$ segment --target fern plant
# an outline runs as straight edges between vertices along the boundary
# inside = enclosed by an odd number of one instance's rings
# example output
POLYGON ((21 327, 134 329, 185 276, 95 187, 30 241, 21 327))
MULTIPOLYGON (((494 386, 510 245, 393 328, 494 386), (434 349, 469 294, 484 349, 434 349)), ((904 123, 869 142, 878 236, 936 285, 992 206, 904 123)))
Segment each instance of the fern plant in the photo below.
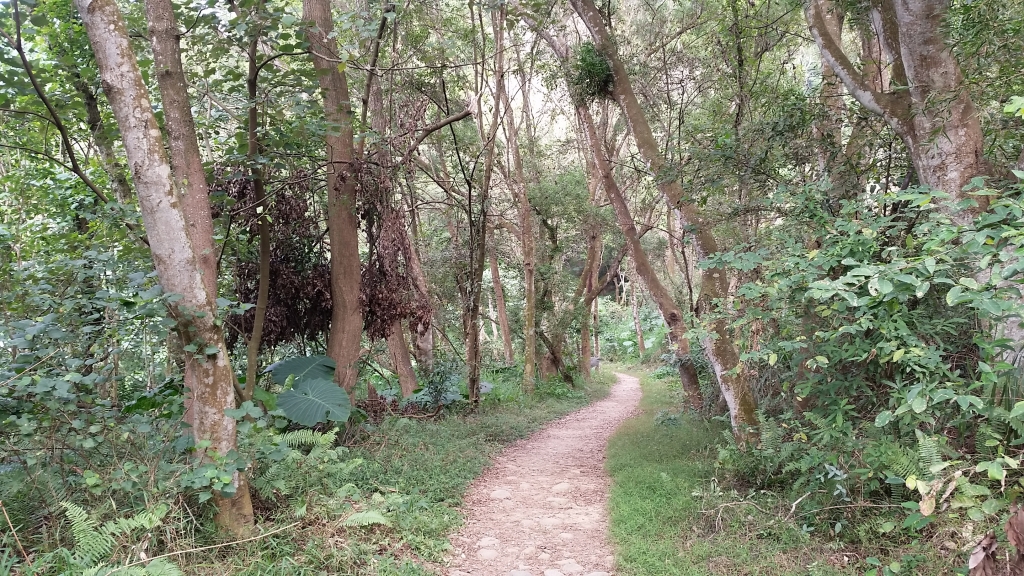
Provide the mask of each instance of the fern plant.
POLYGON ((119 547, 128 545, 142 531, 149 531, 161 524, 169 509, 167 505, 162 504, 129 517, 118 518, 101 524, 91 517, 87 511, 77 504, 65 501, 61 503, 68 521, 73 540, 72 548, 59 548, 38 557, 22 571, 27 574, 58 574, 70 576, 182 576, 183 572, 173 563, 161 557, 136 566, 130 562, 115 563, 116 552, 119 547))
POLYGON ((334 493, 346 484, 346 480, 352 471, 362 463, 361 459, 348 459, 346 448, 335 446, 339 430, 335 428, 325 433, 309 429, 303 429, 284 433, 270 432, 261 447, 261 453, 256 460, 256 468, 252 481, 253 486, 264 499, 271 500, 282 499, 290 504, 294 513, 299 516, 304 515, 311 501, 319 495, 334 493))

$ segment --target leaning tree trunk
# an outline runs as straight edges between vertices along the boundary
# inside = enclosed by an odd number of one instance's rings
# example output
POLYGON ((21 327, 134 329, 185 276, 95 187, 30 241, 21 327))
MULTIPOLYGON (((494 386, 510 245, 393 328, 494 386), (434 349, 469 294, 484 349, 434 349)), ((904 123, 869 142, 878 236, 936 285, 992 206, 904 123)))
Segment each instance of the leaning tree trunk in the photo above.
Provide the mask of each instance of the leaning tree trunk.
POLYGON ((334 35, 331 5, 328 0, 303 0, 303 19, 313 24, 306 32, 311 48, 314 67, 318 72, 319 83, 323 93, 325 118, 333 127, 326 136, 327 156, 328 221, 331 261, 332 318, 328 342, 328 354, 337 364, 335 377, 338 384, 351 393, 357 382, 357 363, 359 359, 362 330, 362 315, 359 300, 360 264, 357 215, 355 211, 357 200, 357 170, 354 150, 352 112, 347 78, 334 61, 339 53, 334 35))
MULTIPOLYGON (((215 303, 204 281, 201 249, 213 240, 192 242, 195 229, 188 224, 186 199, 177 191, 158 125, 119 10, 113 0, 76 0, 75 4, 81 17, 95 54, 98 69, 121 133, 136 189, 156 271, 165 292, 181 296, 168 307, 176 323, 176 330, 183 342, 198 345, 198 353, 188 359, 193 376, 190 417, 195 440, 210 443, 205 458, 212 458, 213 453, 224 455, 236 449, 236 421, 224 413, 235 406, 235 376, 227 354, 223 333, 216 321, 215 303)), ((230 486, 235 492, 228 497, 216 492, 214 501, 219 509, 214 521, 223 530, 239 537, 248 533, 253 524, 253 513, 249 494, 241 475, 235 472, 230 486)), ((153 19, 166 18, 166 13, 151 15, 153 19)), ((158 21, 150 23, 160 27, 168 23, 158 21)), ((184 92, 184 83, 177 87, 184 92)))
MULTIPOLYGON (((608 59, 613 75, 613 94, 623 112, 638 149, 654 174, 660 191, 681 214, 685 223, 694 228, 694 243, 700 259, 719 252, 710 223, 703 221, 695 204, 686 199, 680 181, 666 175, 666 163, 646 117, 634 92, 624 64, 618 54, 616 44, 592 0, 569 0, 572 6, 586 25, 599 52, 608 59)), ((705 350, 714 369, 724 397, 728 403, 734 433, 742 443, 750 439, 747 429, 757 425, 756 402, 740 364, 739 354, 725 317, 711 322, 708 337, 704 339, 705 350)), ((725 269, 718 267, 709 267, 702 270, 700 306, 698 312, 709 314, 715 301, 724 301, 728 295, 728 279, 725 269)))
MULTIPOLYGON (((687 329, 682 312, 674 300, 669 290, 662 284, 641 244, 634 220, 616 181, 603 144, 598 137, 592 116, 586 105, 580 104, 577 108, 577 113, 584 130, 596 169, 600 175, 605 192, 614 209, 619 226, 625 237, 630 256, 637 274, 643 280, 662 314, 669 328, 669 338, 677 361, 681 384, 690 406, 695 409, 700 408, 703 402, 696 370, 691 358, 688 339, 684 336, 687 329)), ((638 337, 642 337, 638 327, 638 337)))

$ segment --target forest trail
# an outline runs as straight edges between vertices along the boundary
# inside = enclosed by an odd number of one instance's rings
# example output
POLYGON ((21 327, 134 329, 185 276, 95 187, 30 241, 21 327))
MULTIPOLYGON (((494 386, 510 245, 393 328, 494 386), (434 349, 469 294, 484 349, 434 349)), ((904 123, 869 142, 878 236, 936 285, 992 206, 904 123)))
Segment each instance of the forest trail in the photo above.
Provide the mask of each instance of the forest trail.
POLYGON ((529 438, 504 450, 488 470, 472 484, 465 499, 466 524, 451 540, 455 549, 448 576, 607 576, 614 572, 614 558, 608 535, 607 503, 610 480, 604 468, 606 446, 610 437, 620 423, 634 414, 641 396, 639 381, 629 375, 617 374, 618 380, 606 398, 554 422, 529 438))

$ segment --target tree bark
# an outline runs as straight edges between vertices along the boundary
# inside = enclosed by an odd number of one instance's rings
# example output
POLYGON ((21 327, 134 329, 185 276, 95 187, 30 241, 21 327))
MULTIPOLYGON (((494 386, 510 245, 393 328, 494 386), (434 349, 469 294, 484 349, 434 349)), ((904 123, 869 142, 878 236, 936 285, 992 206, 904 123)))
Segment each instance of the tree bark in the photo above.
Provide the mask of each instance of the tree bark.
POLYGON ((494 93, 492 118, 488 131, 480 134, 484 146, 483 177, 477 196, 480 207, 478 215, 474 215, 472 197, 467 204, 470 230, 470 251, 468 297, 464 305, 464 332, 466 340, 466 356, 469 372, 467 385, 470 402, 475 406, 479 405, 481 360, 479 333, 479 325, 483 270, 486 264, 487 207, 494 167, 495 143, 502 109, 504 86, 504 46, 505 8, 501 7, 490 15, 495 44, 494 63, 494 93))
MULTIPOLYGON (((683 189, 679 181, 666 175, 664 158, 634 91, 625 67, 619 55, 614 41, 604 23, 604 19, 591 0, 570 0, 570 3, 585 23, 598 50, 609 60, 614 78, 613 94, 623 112, 638 149, 654 174, 660 190, 674 208, 678 209, 685 224, 694 229, 694 243, 700 260, 719 251, 709 223, 704 221, 695 205, 684 197, 683 189)), ((705 350, 714 369, 723 395, 729 406, 733 430, 741 442, 751 440, 746 430, 757 425, 756 402, 741 369, 739 355, 725 317, 711 322, 708 337, 704 339, 705 350)), ((699 313, 708 313, 715 300, 725 300, 728 295, 728 278, 725 270, 718 267, 709 267, 702 270, 699 313)))
MULTIPOLYGON (((983 157, 984 144, 979 115, 964 85, 961 69, 950 48, 942 28, 950 4, 948 0, 880 0, 874 3, 871 14, 880 43, 890 62, 892 90, 882 91, 873 84, 869 69, 857 69, 842 48, 841 41, 828 26, 828 10, 833 7, 828 0, 812 0, 805 5, 805 14, 811 33, 824 59, 839 77, 851 95, 868 110, 883 117, 906 144, 921 182, 926 185, 946 192, 958 200, 967 197, 962 189, 973 176, 992 174, 992 168, 983 157)), ((950 215, 958 222, 970 221, 973 211, 950 215)), ((989 203, 985 197, 977 197, 978 211, 984 211, 989 203)))
MULTIPOLYGON (((594 159, 594 165, 601 177, 605 193, 613 207, 619 226, 625 237, 629 253, 638 276, 643 280, 662 314, 669 328, 670 343, 677 360, 681 383, 690 407, 696 409, 702 406, 703 400, 695 367, 690 356, 689 343, 685 335, 687 329, 682 312, 670 293, 660 281, 641 244, 634 220, 616 181, 602 141, 598 137, 591 113, 585 105, 579 104, 576 109, 594 159)), ((638 337, 642 339, 637 311, 633 310, 638 325, 638 337)))
MULTIPOLYGON (((211 443, 202 456, 208 460, 213 454, 226 455, 236 448, 236 421, 223 413, 235 406, 235 376, 228 357, 222 331, 216 323, 216 307, 203 273, 203 238, 193 243, 196 227, 187 220, 188 204, 176 188, 159 129, 121 14, 113 0, 76 0, 75 4, 94 50, 98 69, 123 139, 157 273, 164 291, 181 297, 168 306, 182 342, 197 346, 197 352, 188 358, 194 386, 191 390, 190 420, 195 440, 211 443)), ((232 479, 233 495, 214 494, 214 501, 218 508, 215 520, 219 528, 235 536, 247 535, 253 524, 253 512, 245 478, 236 471, 232 479)), ((167 22, 151 22, 159 27, 167 22)), ((150 17, 166 18, 158 13, 150 17)), ((176 89, 185 90, 183 83, 176 89)))
MULTIPOLYGON (((248 60, 248 71, 246 83, 249 106, 247 118, 247 159, 249 163, 250 177, 254 192, 255 206, 258 220, 257 227, 259 254, 259 274, 252 332, 247 343, 247 358, 246 381, 242 396, 242 400, 251 400, 258 380, 258 367, 259 355, 269 299, 270 265, 271 254, 269 208, 263 171, 256 158, 260 154, 259 131, 259 110, 257 105, 259 68, 258 35, 254 35, 249 44, 247 52, 248 60)), ((257 2, 256 11, 259 12, 263 2, 257 2)))
MULTIPOLYGON (((520 240, 523 258, 524 296, 524 366, 522 389, 525 393, 532 393, 535 386, 537 358, 536 299, 536 252, 535 227, 533 219, 533 211, 526 188, 526 180, 519 143, 518 132, 514 115, 510 112, 505 115, 506 140, 512 157, 514 180, 511 184, 516 200, 520 240)), ((511 111, 511 106, 506 92, 503 92, 506 109, 511 111)))
POLYGON ((387 337, 389 355, 398 375, 401 392, 403 398, 410 396, 415 392, 417 385, 416 375, 413 369, 409 355, 409 347, 405 339, 400 320, 395 322, 387 337))
POLYGON ((644 336, 640 316, 640 307, 638 297, 638 292, 635 284, 639 279, 638 275, 634 274, 630 286, 630 293, 631 305, 635 331, 637 338, 638 351, 641 357, 646 356, 646 345, 644 341, 644 336))
POLYGON ((335 381, 351 394, 357 382, 357 363, 359 359, 362 330, 362 314, 359 301, 360 264, 358 230, 358 220, 355 212, 357 200, 357 170, 354 151, 352 112, 347 78, 333 61, 338 59, 337 42, 334 35, 331 7, 329 0, 303 0, 303 19, 313 24, 306 32, 323 97, 325 117, 331 126, 326 137, 327 156, 328 222, 331 259, 332 320, 328 341, 328 354, 336 363, 335 381))
POLYGON ((497 319, 500 330, 505 362, 510 365, 514 362, 514 355, 510 328, 507 313, 504 292, 501 281, 496 251, 493 247, 490 251, 490 268, 495 299, 496 311, 497 319))

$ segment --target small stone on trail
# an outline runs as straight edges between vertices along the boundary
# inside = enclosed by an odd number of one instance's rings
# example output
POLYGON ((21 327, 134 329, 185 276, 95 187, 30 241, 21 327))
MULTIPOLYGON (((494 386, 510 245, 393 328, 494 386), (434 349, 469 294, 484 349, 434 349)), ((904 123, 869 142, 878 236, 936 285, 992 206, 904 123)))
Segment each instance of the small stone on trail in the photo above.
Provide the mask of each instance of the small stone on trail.
POLYGON ((497 547, 500 542, 498 539, 491 537, 486 537, 479 540, 477 544, 478 548, 492 548, 497 547))
POLYGON ((480 559, 485 560, 492 560, 498 557, 499 553, 495 550, 491 549, 480 549, 477 554, 480 559))
POLYGON ((551 488, 551 491, 555 493, 563 493, 567 492, 571 490, 571 485, 565 481, 561 483, 557 484, 551 488))
POLYGON ((547 553, 543 553, 538 555, 538 559, 542 561, 546 561, 550 559, 551 555, 547 553))
POLYGON ((509 491, 502 489, 491 491, 490 496, 493 499, 506 499, 511 497, 511 493, 509 491))
POLYGON ((584 572, 584 567, 578 564, 573 561, 573 562, 565 564, 560 567, 562 572, 566 574, 578 574, 584 572))
POLYGON ((559 570, 553 569, 549 569, 544 571, 544 576, 565 576, 563 572, 559 570))
POLYGON ((514 570, 510 571, 509 576, 532 576, 534 575, 530 572, 525 570, 514 570))
POLYGON ((540 525, 547 527, 551 527, 559 525, 564 522, 559 518, 550 517, 540 520, 540 525))
POLYGON ((570 540, 574 538, 573 534, 567 532, 559 533, 559 537, 565 540, 570 540))
POLYGON ((533 520, 529 519, 526 519, 522 520, 521 525, 525 528, 529 528, 533 527, 537 525, 537 522, 533 520))
POLYGON ((533 556, 537 553, 537 549, 535 547, 531 546, 522 551, 521 555, 519 556, 524 557, 533 556))
POLYGON ((548 497, 546 501, 556 505, 565 505, 570 503, 570 500, 566 498, 556 497, 548 497))

